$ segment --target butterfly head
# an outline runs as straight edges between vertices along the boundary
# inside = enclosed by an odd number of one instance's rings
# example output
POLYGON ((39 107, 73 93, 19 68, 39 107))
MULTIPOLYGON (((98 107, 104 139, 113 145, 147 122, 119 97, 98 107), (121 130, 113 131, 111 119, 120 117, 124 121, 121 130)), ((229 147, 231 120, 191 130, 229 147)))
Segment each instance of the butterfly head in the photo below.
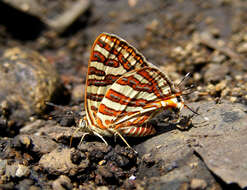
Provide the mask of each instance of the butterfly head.
POLYGON ((184 107, 185 106, 183 97, 182 96, 181 92, 175 92, 175 93, 171 95, 172 96, 168 98, 170 99, 166 99, 162 101, 161 100, 162 107, 167 108, 168 108, 173 111, 177 113, 179 113, 184 107))
POLYGON ((90 132, 90 129, 88 127, 88 123, 86 117, 85 115, 85 117, 80 119, 78 123, 78 127, 79 127, 81 131, 86 132, 90 132))
POLYGON ((184 107, 188 109, 193 113, 197 115, 199 115, 199 113, 198 113, 191 108, 187 105, 186 105, 182 96, 185 95, 187 95, 193 92, 194 91, 189 91, 189 92, 187 91, 193 89, 194 87, 193 85, 187 88, 183 89, 181 89, 181 86, 183 82, 187 80, 190 76, 192 74, 188 73, 187 73, 181 81, 176 85, 175 86, 173 90, 175 91, 173 92, 175 97, 171 99, 174 101, 174 109, 178 111, 179 113, 184 107))

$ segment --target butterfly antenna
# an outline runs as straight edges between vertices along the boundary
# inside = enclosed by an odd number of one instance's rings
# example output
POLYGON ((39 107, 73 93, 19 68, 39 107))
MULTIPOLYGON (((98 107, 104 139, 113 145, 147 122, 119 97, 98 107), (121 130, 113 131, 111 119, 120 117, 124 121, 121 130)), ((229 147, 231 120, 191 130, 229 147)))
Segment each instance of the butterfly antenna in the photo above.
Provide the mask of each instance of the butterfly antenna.
POLYGON ((196 111, 192 109, 192 108, 185 104, 184 106, 188 109, 193 113, 197 115, 201 115, 197 112, 199 110, 196 111))
POLYGON ((188 79, 191 75, 191 73, 189 71, 178 84, 177 86, 180 87, 183 82, 188 79))
POLYGON ((45 102, 46 105, 59 109, 65 110, 63 106, 58 105, 51 102, 45 102))
POLYGON ((186 93, 182 93, 182 95, 188 95, 196 91, 195 90, 195 89, 193 88, 197 87, 195 85, 191 85, 191 86, 186 88, 182 90, 183 92, 189 90, 194 89, 194 90, 191 91, 186 93))

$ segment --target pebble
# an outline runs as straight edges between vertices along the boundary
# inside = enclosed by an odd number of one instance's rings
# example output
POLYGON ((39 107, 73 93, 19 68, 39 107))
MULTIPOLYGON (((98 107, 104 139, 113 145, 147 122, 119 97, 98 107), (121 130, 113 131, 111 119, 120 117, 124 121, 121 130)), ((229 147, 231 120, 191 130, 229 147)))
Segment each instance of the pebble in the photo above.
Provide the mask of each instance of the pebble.
POLYGON ((21 178, 22 177, 27 177, 30 173, 30 169, 26 166, 21 164, 15 163, 14 164, 8 165, 6 167, 5 175, 9 177, 13 177, 13 178, 17 177, 21 178))
POLYGON ((241 44, 237 47, 237 52, 242 53, 246 53, 247 51, 247 42, 245 42, 241 44))
POLYGON ((73 186, 71 182, 70 178, 64 175, 59 176, 54 182, 53 180, 52 186, 53 190, 69 190, 73 189, 73 186))
POLYGON ((197 179, 195 178, 191 180, 190 187, 192 190, 204 189, 208 186, 207 185, 206 181, 202 179, 197 179))
POLYGON ((30 174, 30 170, 27 166, 23 165, 19 164, 21 165, 18 165, 18 167, 16 171, 16 176, 21 178, 22 177, 26 177, 30 174))

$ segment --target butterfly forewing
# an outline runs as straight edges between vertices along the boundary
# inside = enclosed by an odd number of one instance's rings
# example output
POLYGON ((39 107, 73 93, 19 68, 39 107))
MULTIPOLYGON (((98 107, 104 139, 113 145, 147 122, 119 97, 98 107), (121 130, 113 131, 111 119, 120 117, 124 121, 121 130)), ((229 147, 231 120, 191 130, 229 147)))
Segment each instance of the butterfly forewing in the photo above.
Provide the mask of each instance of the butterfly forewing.
POLYGON ((147 62, 145 58, 134 48, 130 46, 127 42, 114 35, 103 33, 96 39, 94 43, 92 48, 88 67, 88 71, 86 84, 85 103, 85 107, 87 115, 87 119, 90 125, 96 125, 97 122, 95 116, 98 110, 100 104, 106 92, 110 87, 116 80, 127 72, 147 66, 154 67, 151 63, 147 62))

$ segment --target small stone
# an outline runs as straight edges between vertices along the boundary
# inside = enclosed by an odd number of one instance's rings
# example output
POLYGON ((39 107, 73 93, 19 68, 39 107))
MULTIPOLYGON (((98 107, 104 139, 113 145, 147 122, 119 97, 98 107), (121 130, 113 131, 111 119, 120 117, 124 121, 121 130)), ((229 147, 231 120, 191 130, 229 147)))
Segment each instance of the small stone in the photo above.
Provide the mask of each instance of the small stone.
POLYGON ((235 103, 237 101, 237 97, 230 97, 230 101, 233 103, 235 103))
POLYGON ((135 180, 136 178, 136 176, 132 175, 129 177, 129 180, 135 180))
POLYGON ((142 158, 143 161, 147 167, 150 167, 154 165, 155 164, 155 160, 153 159, 150 153, 148 154, 144 154, 142 158))
POLYGON ((35 121, 27 124, 19 130, 21 131, 19 132, 27 134, 31 134, 37 130, 38 129, 45 125, 45 121, 43 120, 38 119, 38 120, 35 121))
POLYGON ((152 23, 148 23, 146 26, 146 29, 152 31, 153 31, 157 30, 158 24, 159 26, 159 21, 156 19, 155 19, 150 22, 152 23))
POLYGON ((7 160, 1 160, 0 158, 0 175, 3 175, 5 172, 7 164, 7 160))
POLYGON ((99 161, 98 165, 100 165, 100 166, 105 164, 106 162, 106 160, 103 160, 99 161))
POLYGON ((30 170, 27 166, 20 164, 16 163, 12 163, 14 164, 8 165, 6 166, 6 170, 5 174, 6 176, 15 178, 16 177, 26 177, 30 174, 30 170))
POLYGON ((207 82, 216 82, 224 79, 226 75, 229 71, 229 67, 225 66, 227 65, 215 64, 211 64, 205 68, 206 71, 204 75, 204 80, 207 82))
POLYGON ((21 165, 19 165, 17 170, 16 171, 16 176, 19 177, 26 177, 30 174, 30 170, 27 166, 21 165))
POLYGON ((195 179, 197 178, 193 179, 192 179, 190 184, 190 188, 193 190, 204 189, 207 187, 207 184, 205 180, 201 179, 195 179))
POLYGON ((247 42, 245 42, 241 44, 237 47, 237 52, 242 53, 246 53, 247 51, 247 42))
POLYGON ((226 58, 226 56, 221 54, 222 55, 215 55, 212 57, 212 61, 216 63, 222 63, 226 58))
POLYGON ((62 176, 58 176, 60 177, 56 179, 52 184, 52 186, 53 190, 69 190, 73 189, 73 186, 71 182, 70 178, 64 175, 60 175, 62 176))
POLYGON ((11 177, 15 178, 16 176, 16 172, 18 168, 18 164, 15 163, 11 165, 6 165, 6 169, 5 174, 7 177, 11 177))
POLYGON ((113 173, 110 172, 112 171, 110 171, 104 167, 100 166, 99 166, 97 170, 99 174, 105 178, 113 178, 114 177, 113 173))
POLYGON ((85 85, 83 84, 79 84, 81 85, 77 85, 73 88, 72 93, 72 99, 76 102, 81 102, 84 98, 85 85))
POLYGON ((97 190, 108 190, 110 189, 106 186, 100 186, 95 189, 97 190))
POLYGON ((227 81, 225 80, 221 81, 220 83, 216 84, 215 89, 217 91, 222 91, 225 87, 226 89, 227 81))

